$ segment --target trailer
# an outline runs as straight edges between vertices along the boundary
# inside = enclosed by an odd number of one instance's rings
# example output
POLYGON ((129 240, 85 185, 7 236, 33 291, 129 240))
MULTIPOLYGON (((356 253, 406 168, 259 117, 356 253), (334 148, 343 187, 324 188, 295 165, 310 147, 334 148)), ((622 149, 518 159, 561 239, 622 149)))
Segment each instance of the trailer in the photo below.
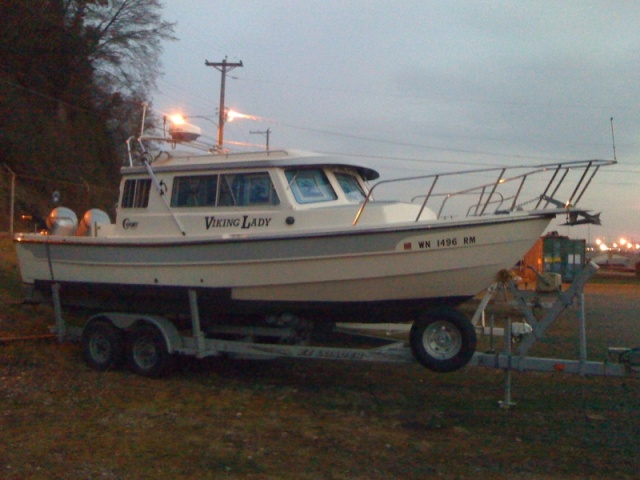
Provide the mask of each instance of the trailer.
POLYGON ((562 372, 583 375, 638 378, 640 371, 640 348, 610 347, 608 358, 602 361, 587 360, 587 343, 584 308, 584 286, 599 267, 591 262, 575 279, 567 290, 555 292, 543 318, 537 319, 532 309, 531 299, 535 292, 518 289, 512 280, 497 283, 486 291, 470 323, 477 335, 504 336, 504 349, 500 351, 476 352, 469 358, 460 357, 460 338, 446 328, 447 322, 463 322, 462 314, 452 309, 441 309, 436 315, 443 316, 436 330, 429 330, 433 325, 433 317, 412 324, 388 324, 386 333, 409 333, 409 341, 361 333, 368 330, 380 331, 384 326, 363 324, 343 325, 310 335, 309 326, 297 317, 274 318, 270 326, 240 325, 220 325, 205 332, 201 327, 196 290, 189 290, 188 329, 179 329, 174 321, 160 315, 119 312, 103 312, 91 316, 82 328, 68 326, 63 318, 58 285, 53 285, 52 294, 56 324, 53 329, 60 342, 74 339, 80 341, 85 362, 97 371, 116 368, 126 361, 134 372, 144 376, 159 377, 167 374, 174 354, 199 358, 224 356, 229 358, 263 360, 282 358, 369 362, 386 362, 406 364, 418 362, 434 371, 445 372, 456 370, 461 362, 469 366, 501 369, 505 371, 505 399, 500 404, 505 407, 511 406, 511 375, 513 371, 562 372), (527 355, 532 346, 543 338, 547 329, 575 300, 579 306, 579 359, 536 358, 527 355), (487 324, 487 308, 494 296, 509 292, 525 319, 523 323, 507 320, 503 329, 487 324), (518 340, 517 349, 512 351, 514 339, 518 340))

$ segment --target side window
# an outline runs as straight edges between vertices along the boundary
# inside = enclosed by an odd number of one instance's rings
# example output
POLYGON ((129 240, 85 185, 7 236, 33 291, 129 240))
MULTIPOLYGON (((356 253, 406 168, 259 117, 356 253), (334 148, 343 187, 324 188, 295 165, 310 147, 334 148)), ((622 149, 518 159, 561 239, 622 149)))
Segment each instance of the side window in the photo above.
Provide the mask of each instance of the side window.
POLYGON ((218 202, 218 206, 238 206, 261 205, 278 205, 280 202, 272 183, 268 173, 251 173, 249 174, 227 174, 221 176, 220 189, 220 194, 218 202))
POLYGON ((189 176, 175 177, 173 183, 171 202, 171 207, 196 207, 215 206, 216 202, 218 187, 218 175, 208 175, 204 176, 189 176))
POLYGON ((145 208, 148 206, 150 189, 151 189, 151 179, 137 179, 133 180, 126 180, 125 182, 121 204, 121 208, 145 208))
POLYGON ((248 204, 253 205, 275 205, 279 204, 279 200, 271 182, 271 180, 268 174, 260 174, 256 175, 247 175, 247 184, 248 204))
POLYGON ((337 199, 337 196, 325 174, 321 169, 305 169, 301 170, 286 170, 286 176, 296 201, 301 204, 324 202, 337 199))
POLYGON ((237 175, 222 175, 220 183, 220 195, 218 201, 218 206, 234 206, 238 204, 236 195, 234 191, 234 180, 237 175))
POLYGON ((344 173, 335 172, 334 174, 347 198, 354 201, 363 201, 365 197, 365 194, 357 180, 354 176, 350 174, 344 173))

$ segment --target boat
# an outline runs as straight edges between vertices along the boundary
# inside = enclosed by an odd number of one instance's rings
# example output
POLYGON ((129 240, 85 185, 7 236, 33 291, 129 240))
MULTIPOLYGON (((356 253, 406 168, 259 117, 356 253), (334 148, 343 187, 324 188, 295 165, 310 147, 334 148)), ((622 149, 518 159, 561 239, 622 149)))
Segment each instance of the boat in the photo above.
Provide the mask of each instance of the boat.
POLYGON ((197 144, 191 136, 129 138, 129 162, 121 170, 120 193, 114 220, 105 212, 92 208, 79 219, 71 209, 59 205, 48 215, 46 231, 16 234, 14 238, 22 279, 32 298, 49 299, 56 285, 63 307, 162 314, 179 322, 189 310, 189 291, 196 292, 203 331, 212 333, 222 326, 301 324, 305 328, 326 328, 337 323, 412 322, 418 331, 414 336, 417 359, 440 370, 457 369, 471 358, 476 343, 470 322, 453 308, 496 282, 499 273, 516 265, 556 216, 564 214, 571 225, 600 219, 576 206, 598 170, 613 161, 591 160, 513 167, 494 167, 382 180, 377 171, 358 158, 290 150, 231 153, 208 149, 183 151, 177 147, 197 144))

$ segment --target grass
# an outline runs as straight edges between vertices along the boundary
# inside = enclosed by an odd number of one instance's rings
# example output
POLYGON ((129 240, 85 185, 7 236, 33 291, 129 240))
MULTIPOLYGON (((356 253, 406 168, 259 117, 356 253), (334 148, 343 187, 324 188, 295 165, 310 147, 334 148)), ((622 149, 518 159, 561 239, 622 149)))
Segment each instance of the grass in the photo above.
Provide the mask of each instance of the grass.
MULTIPOLYGON (((387 479, 391 478, 558 479, 636 478, 640 468, 640 386, 637 379, 591 378, 561 374, 513 373, 513 393, 517 406, 506 411, 497 407, 503 396, 503 371, 476 368, 439 376, 417 366, 281 360, 264 362, 236 362, 219 359, 200 361, 182 359, 173 375, 161 381, 140 377, 126 371, 96 372, 83 365, 78 345, 42 340, 0 343, 0 478, 203 479, 387 479)), ((587 289, 587 313, 591 359, 602 358, 607 345, 640 345, 637 311, 640 300, 640 282, 633 276, 613 286, 602 280, 587 289)), ((50 307, 21 304, 20 283, 12 246, 6 238, 0 241, 0 336, 46 333, 53 317, 50 307)), ((572 307, 554 327, 541 351, 549 355, 575 356, 576 310, 572 307)))

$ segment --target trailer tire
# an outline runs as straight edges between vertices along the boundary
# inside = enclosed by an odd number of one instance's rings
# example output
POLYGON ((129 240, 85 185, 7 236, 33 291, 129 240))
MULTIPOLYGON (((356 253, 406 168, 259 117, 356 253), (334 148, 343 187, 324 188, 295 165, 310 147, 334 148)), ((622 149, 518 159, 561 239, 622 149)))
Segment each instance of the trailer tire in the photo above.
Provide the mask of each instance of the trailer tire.
POLYGON ((99 371, 103 371, 117 368, 121 364, 123 353, 123 333, 107 319, 96 319, 88 323, 83 330, 81 341, 84 361, 90 367, 99 371))
POLYGON ((473 356, 476 348, 476 336, 475 329, 469 320, 462 313, 450 308, 443 308, 425 312, 413 323, 410 333, 410 345, 414 357, 420 364, 433 371, 442 373, 455 371, 465 366, 473 356))
POLYGON ((128 338, 128 355, 129 365, 132 371, 143 376, 155 378, 162 377, 168 374, 172 358, 168 351, 166 341, 161 331, 152 325, 144 324, 135 326, 129 333, 128 338))

